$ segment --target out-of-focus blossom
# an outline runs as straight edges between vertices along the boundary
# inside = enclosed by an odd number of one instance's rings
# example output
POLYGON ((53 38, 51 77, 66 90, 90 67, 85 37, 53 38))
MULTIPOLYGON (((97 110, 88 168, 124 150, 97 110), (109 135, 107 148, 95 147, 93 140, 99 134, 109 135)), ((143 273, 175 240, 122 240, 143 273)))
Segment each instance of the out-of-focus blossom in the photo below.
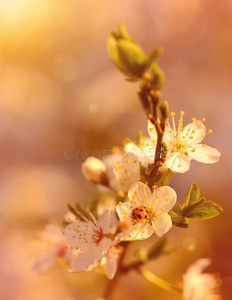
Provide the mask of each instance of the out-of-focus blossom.
POLYGON ((202 271, 212 262, 207 258, 197 260, 194 264, 189 267, 183 277, 183 281, 184 285, 183 290, 183 300, 220 300, 221 296, 218 294, 219 290, 219 281, 217 277, 213 274, 207 273, 202 273, 202 271))
POLYGON ((36 258, 34 262, 32 267, 36 272, 41 273, 48 271, 48 270, 62 259, 68 261, 72 259, 73 255, 73 251, 67 248, 68 244, 67 240, 63 234, 61 227, 52 223, 46 225, 44 231, 40 235, 40 240, 34 242, 37 247, 38 253, 38 258, 36 258))
MULTIPOLYGON (((208 164, 216 163, 221 155, 219 151, 214 148, 199 143, 206 137, 206 128, 203 123, 204 119, 200 121, 192 117, 192 122, 184 127, 182 123, 183 119, 184 112, 182 110, 180 113, 181 117, 178 121, 178 128, 176 128, 174 116, 175 116, 175 113, 171 113, 173 125, 173 128, 170 127, 169 122, 166 126, 164 135, 163 140, 167 147, 167 152, 165 164, 168 168, 175 172, 183 173, 190 169, 190 161, 194 159, 200 162, 208 164)), ((157 134, 154 125, 148 120, 148 131, 150 136, 153 140, 157 140, 157 134)), ((155 146, 149 146, 144 149, 144 152, 147 157, 154 160, 155 146)), ((208 130, 208 133, 212 133, 212 130, 208 130)))
POLYGON ((83 221, 77 221, 70 224, 66 227, 65 231, 65 235, 71 247, 75 249, 81 249, 81 252, 76 259, 71 262, 71 272, 81 272, 87 270, 93 266, 103 258, 108 252, 110 248, 115 237, 111 230, 115 228, 115 224, 111 224, 111 211, 108 209, 97 221, 91 212, 89 212, 90 220, 86 219, 84 216, 80 216, 85 220, 83 221))
POLYGON ((127 153, 125 154, 124 154, 121 160, 117 162, 117 165, 114 171, 116 178, 118 187, 122 192, 127 193, 129 189, 134 183, 140 179, 140 168, 139 161, 137 157, 134 153, 127 153))
POLYGON ((100 160, 94 157, 88 157, 82 165, 82 169, 83 173, 88 180, 96 184, 108 185, 107 168, 105 164, 100 160))
POLYGON ((129 202, 119 203, 116 208, 119 217, 122 222, 127 220, 130 221, 129 231, 131 236, 138 239, 145 239, 151 236, 154 232, 160 237, 166 233, 171 228, 172 224, 171 218, 168 213, 176 203, 176 195, 175 191, 171 188, 167 186, 162 187, 155 189, 152 194, 149 187, 141 182, 136 182, 130 189, 128 193, 129 202))

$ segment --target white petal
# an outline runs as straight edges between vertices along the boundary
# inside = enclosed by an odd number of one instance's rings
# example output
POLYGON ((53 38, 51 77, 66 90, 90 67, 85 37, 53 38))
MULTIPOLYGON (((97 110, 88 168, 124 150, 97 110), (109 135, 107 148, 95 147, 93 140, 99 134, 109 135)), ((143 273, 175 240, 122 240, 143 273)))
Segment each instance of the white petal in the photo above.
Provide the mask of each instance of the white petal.
POLYGON ((139 160, 143 159, 143 154, 144 156, 142 149, 138 147, 135 143, 128 143, 125 145, 125 149, 126 153, 132 153, 136 155, 136 156, 139 160))
POLYGON ((162 236, 167 232, 169 231, 172 226, 172 223, 170 215, 165 212, 160 214, 159 213, 158 219, 154 219, 152 222, 153 227, 157 236, 161 237, 162 236))
POLYGON ((106 256, 102 258, 101 264, 106 274, 106 275, 109 279, 113 279, 114 276, 116 272, 117 268, 117 262, 118 256, 120 252, 120 251, 115 248, 111 248, 106 256))
POLYGON ((204 137, 206 132, 206 128, 202 121, 198 120, 194 121, 185 126, 183 132, 182 130, 181 139, 189 144, 193 144, 198 143, 202 141, 204 137), (184 139, 182 138, 185 137, 184 139), (192 137, 191 139, 189 138, 192 137), (200 125, 197 125, 198 124, 200 125))
POLYGON ((147 146, 149 147, 144 147, 143 150, 144 154, 150 162, 150 163, 154 162, 155 153, 156 149, 156 146, 147 146))
POLYGON ((139 180, 140 176, 140 168, 138 159, 135 154, 131 153, 126 153, 123 157, 122 159, 114 170, 117 181, 118 187, 125 193, 129 190, 130 186, 135 182, 139 180))
POLYGON ((97 246, 96 244, 92 244, 92 245, 84 249, 82 253, 71 263, 71 267, 70 272, 80 272, 85 271, 88 269, 90 265, 94 264, 97 254, 97 246))
POLYGON ((175 205, 177 196, 176 193, 171 187, 167 186, 164 186, 154 190, 153 195, 153 199, 152 203, 154 207, 154 211, 158 213, 159 213, 162 211, 164 211, 169 212, 173 207, 175 205))
POLYGON ((109 233, 110 229, 111 217, 111 212, 109 208, 99 217, 98 222, 99 226, 102 228, 103 234, 109 233))
POLYGON ((93 242, 93 237, 96 233, 93 228, 96 228, 92 222, 84 222, 78 221, 70 224, 65 228, 65 236, 70 245, 75 247, 84 248, 89 246, 89 242, 93 242))
POLYGON ((148 164, 152 162, 152 160, 151 160, 146 156, 145 155, 142 148, 143 148, 147 146, 153 145, 154 147, 154 143, 148 138, 144 137, 142 137, 141 142, 141 148, 135 144, 133 143, 127 143, 125 147, 125 151, 128 153, 132 153, 136 155, 138 159, 141 163, 142 165, 146 167, 148 164))
POLYGON ((199 259, 187 269, 187 273, 201 273, 206 267, 210 265, 211 261, 209 258, 201 258, 203 259, 199 259))
POLYGON ((165 127, 165 131, 164 133, 163 140, 166 144, 168 146, 172 143, 175 138, 174 137, 176 133, 174 131, 170 126, 168 122, 165 127))
POLYGON ((130 189, 128 193, 128 196, 130 200, 134 200, 138 202, 138 205, 143 206, 149 206, 149 205, 151 202, 152 196, 150 188, 146 185, 141 182, 136 182, 130 189))
POLYGON ((207 146, 199 144, 200 145, 194 145, 189 149, 187 150, 188 154, 191 158, 203 163, 210 164, 218 162, 221 155, 221 154, 217 149, 207 146), (190 150, 195 149, 194 153, 190 150))
POLYGON ((167 156, 166 161, 166 166, 170 169, 175 172, 182 173, 183 173, 189 170, 190 166, 190 159, 184 154, 179 152, 175 152, 167 156))
POLYGON ((125 202, 121 204, 118 204, 116 207, 116 211, 118 215, 121 222, 128 220, 132 219, 131 218, 131 214, 132 210, 138 206, 139 205, 137 205, 133 203, 125 202))
POLYGON ((154 230, 152 226, 150 224, 146 223, 137 223, 137 224, 133 226, 130 232, 130 236, 141 240, 149 238, 154 232, 154 230))
POLYGON ((157 133, 155 127, 149 119, 148 121, 148 125, 147 127, 148 133, 151 138, 152 139, 157 140, 157 133))
POLYGON ((106 255, 111 245, 111 239, 105 237, 104 236, 98 244, 97 247, 96 255, 95 259, 99 260, 104 256, 106 255))
POLYGON ((57 258, 54 254, 50 253, 46 253, 48 254, 45 254, 41 257, 36 260, 33 265, 32 268, 35 272, 39 273, 43 273, 49 270, 55 263, 57 258))

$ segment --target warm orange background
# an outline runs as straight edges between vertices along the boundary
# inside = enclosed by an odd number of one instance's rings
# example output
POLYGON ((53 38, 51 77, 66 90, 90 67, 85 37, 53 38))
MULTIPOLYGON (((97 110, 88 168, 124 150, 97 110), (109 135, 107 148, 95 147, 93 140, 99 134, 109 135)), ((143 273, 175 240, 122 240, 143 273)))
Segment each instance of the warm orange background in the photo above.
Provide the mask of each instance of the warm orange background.
MULTIPOLYGON (((106 282, 103 276, 95 273, 71 274, 59 267, 42 276, 34 275, 30 269, 32 261, 30 241, 50 217, 60 221, 66 211, 66 203, 89 202, 97 195, 95 188, 84 179, 81 173, 82 158, 66 160, 63 154, 73 146, 74 151, 82 150, 104 150, 120 144, 125 135, 135 140, 139 128, 146 132, 146 120, 136 96, 137 85, 126 82, 109 59, 106 45, 109 32, 116 29, 118 22, 124 22, 132 37, 140 43, 147 52, 157 45, 163 46, 165 51, 158 61, 166 76, 163 98, 169 100, 171 111, 185 110, 185 125, 191 117, 206 118, 206 125, 215 132, 206 138, 205 143, 219 149, 222 154, 220 162, 212 166, 193 162, 190 171, 183 175, 176 175, 171 183, 181 203, 187 194, 192 180, 198 184, 203 195, 221 205, 225 211, 221 216, 207 221, 191 222, 188 230, 174 228, 170 231, 171 243, 180 248, 176 253, 149 264, 148 268, 161 277, 175 283, 181 280, 181 275, 192 262, 201 257, 212 258, 211 272, 221 272, 223 299, 231 299, 232 272, 231 265, 232 242, 231 191, 232 163, 231 157, 232 67, 232 2, 213 0, 117 0, 77 0, 72 1, 38 0, 0 0, 0 111, 1 161, 0 198, 1 231, 0 298, 4 300, 58 300, 79 299, 89 300, 99 297, 106 282)), ((120 281, 114 299, 155 299, 174 299, 172 295, 153 286, 132 272, 120 281)), ((138 247, 144 243, 138 242, 138 247)))

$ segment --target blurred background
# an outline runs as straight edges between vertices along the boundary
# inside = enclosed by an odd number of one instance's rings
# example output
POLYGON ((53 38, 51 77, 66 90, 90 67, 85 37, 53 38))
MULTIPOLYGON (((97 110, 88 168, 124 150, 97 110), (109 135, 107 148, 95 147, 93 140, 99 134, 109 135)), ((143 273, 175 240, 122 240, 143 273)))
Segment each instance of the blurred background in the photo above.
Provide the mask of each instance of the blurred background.
MULTIPOLYGON (((193 161, 190 171, 182 175, 176 174, 170 185, 176 190, 180 203, 186 196, 193 180, 199 185, 202 195, 222 206, 225 212, 220 216, 208 221, 191 222, 188 230, 173 227, 170 233, 172 245, 179 248, 174 254, 151 263, 146 267, 159 276, 174 283, 181 281, 182 275, 190 264, 200 257, 210 257, 213 261, 208 271, 221 273, 223 299, 231 299, 232 273, 231 266, 232 238, 232 214, 231 193, 232 161, 231 157, 232 107, 232 1, 203 0, 118 0, 80 0, 66 1, 44 0, 0 0, 0 132, 1 144, 0 217, 0 252, 1 256, 0 271, 0 298, 6 300, 89 300, 100 297, 107 281, 102 275, 91 272, 84 274, 71 274, 58 266, 42 276, 30 271, 33 260, 31 242, 49 219, 56 219, 59 223, 67 210, 67 203, 89 202, 97 196, 96 188, 86 181, 81 172, 82 157, 77 154, 93 155, 94 150, 110 150, 113 145, 120 145, 125 136, 135 139, 140 128, 146 133, 146 118, 141 109, 136 94, 138 86, 125 81, 123 76, 114 66, 107 55, 107 38, 111 30, 116 30, 118 22, 124 22, 131 36, 140 43, 147 54, 155 45, 163 46, 165 51, 158 61, 166 76, 162 100, 169 100, 171 111, 185 110, 184 124, 188 123, 192 117, 206 118, 206 127, 214 130, 206 139, 205 143, 218 149, 222 154, 220 162, 214 165, 205 165, 193 161)), ((131 273, 120 280, 113 299, 155 299, 174 299, 172 295, 154 286, 135 273, 131 273)), ((142 245, 139 241, 135 247, 142 245)))

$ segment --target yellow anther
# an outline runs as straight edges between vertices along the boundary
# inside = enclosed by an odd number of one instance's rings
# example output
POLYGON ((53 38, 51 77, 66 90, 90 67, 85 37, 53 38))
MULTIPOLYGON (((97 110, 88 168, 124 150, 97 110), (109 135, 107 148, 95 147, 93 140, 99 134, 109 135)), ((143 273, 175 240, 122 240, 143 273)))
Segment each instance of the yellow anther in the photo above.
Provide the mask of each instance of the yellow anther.
POLYGON ((136 230, 140 229, 136 226, 135 229, 136 230))
POLYGON ((179 119, 178 122, 179 123, 181 124, 182 122, 183 121, 179 119))
POLYGON ((133 163, 136 163, 137 161, 138 160, 134 160, 133 163))
POLYGON ((174 131, 170 130, 170 134, 171 133, 174 131))
POLYGON ((155 185, 153 185, 152 188, 155 189, 158 187, 155 185))
POLYGON ((165 212, 165 210, 162 206, 161 208, 161 211, 164 212, 165 212))
POLYGON ((174 138, 177 138, 177 135, 175 135, 174 138))
POLYGON ((193 116, 192 121, 196 121, 196 117, 195 119, 193 116))
POLYGON ((129 164, 130 162, 131 161, 127 159, 126 162, 127 163, 129 164))
POLYGON ((171 112, 170 116, 171 114, 171 116, 175 116, 175 112, 171 112))
POLYGON ((209 135, 210 134, 213 132, 210 128, 208 131, 209 135))
POLYGON ((141 201, 144 203, 146 203, 146 201, 144 200, 141 201))
POLYGON ((159 218, 159 216, 156 216, 156 220, 160 219, 159 218))
POLYGON ((129 157, 128 153, 127 155, 126 153, 125 158, 129 157))
POLYGON ((159 199, 159 195, 156 195, 156 199, 158 200, 159 199))
POLYGON ((76 236, 73 236, 74 239, 76 236))
POLYGON ((166 202, 170 201, 169 200, 168 197, 165 197, 166 202))
POLYGON ((206 118, 202 118, 202 122, 206 121, 206 118))
POLYGON ((192 152, 195 152, 196 150, 194 148, 190 151, 192 152))
POLYGON ((144 184, 142 184, 142 187, 145 188, 147 186, 144 184))
POLYGON ((144 219, 140 222, 145 223, 147 221, 144 219))
POLYGON ((156 140, 153 139, 151 142, 154 144, 156 143, 156 140))
POLYGON ((200 123, 198 121, 195 123, 198 127, 200 123))
POLYGON ((205 138, 205 135, 202 135, 201 138, 205 138))
POLYGON ((153 128, 152 127, 148 129, 150 130, 148 131, 153 132, 153 128))
POLYGON ((142 229, 141 233, 145 233, 147 231, 143 230, 142 229))
POLYGON ((138 194, 139 193, 137 189, 134 193, 134 194, 138 194))
POLYGON ((181 110, 180 115, 185 115, 184 111, 182 111, 181 110))
POLYGON ((122 202, 119 202, 118 204, 119 206, 122 205, 122 202))
POLYGON ((129 226, 128 229, 129 230, 133 229, 129 226))
POLYGON ((159 230, 156 228, 155 227, 154 232, 157 232, 159 230))
POLYGON ((190 139, 193 139, 193 136, 190 136, 190 139))
POLYGON ((128 170, 123 171, 125 172, 126 175, 128 172, 128 170))
POLYGON ((120 164, 120 161, 117 161, 117 164, 120 164))
POLYGON ((186 137, 187 136, 190 134, 186 133, 186 137))
POLYGON ((206 145, 204 144, 201 145, 204 147, 206 147, 206 145))
POLYGON ((148 199, 148 196, 147 195, 143 196, 147 199, 148 199))
POLYGON ((83 229, 86 231, 87 231, 87 228, 83 229))
POLYGON ((195 132, 196 131, 192 130, 192 133, 195 134, 195 132))

